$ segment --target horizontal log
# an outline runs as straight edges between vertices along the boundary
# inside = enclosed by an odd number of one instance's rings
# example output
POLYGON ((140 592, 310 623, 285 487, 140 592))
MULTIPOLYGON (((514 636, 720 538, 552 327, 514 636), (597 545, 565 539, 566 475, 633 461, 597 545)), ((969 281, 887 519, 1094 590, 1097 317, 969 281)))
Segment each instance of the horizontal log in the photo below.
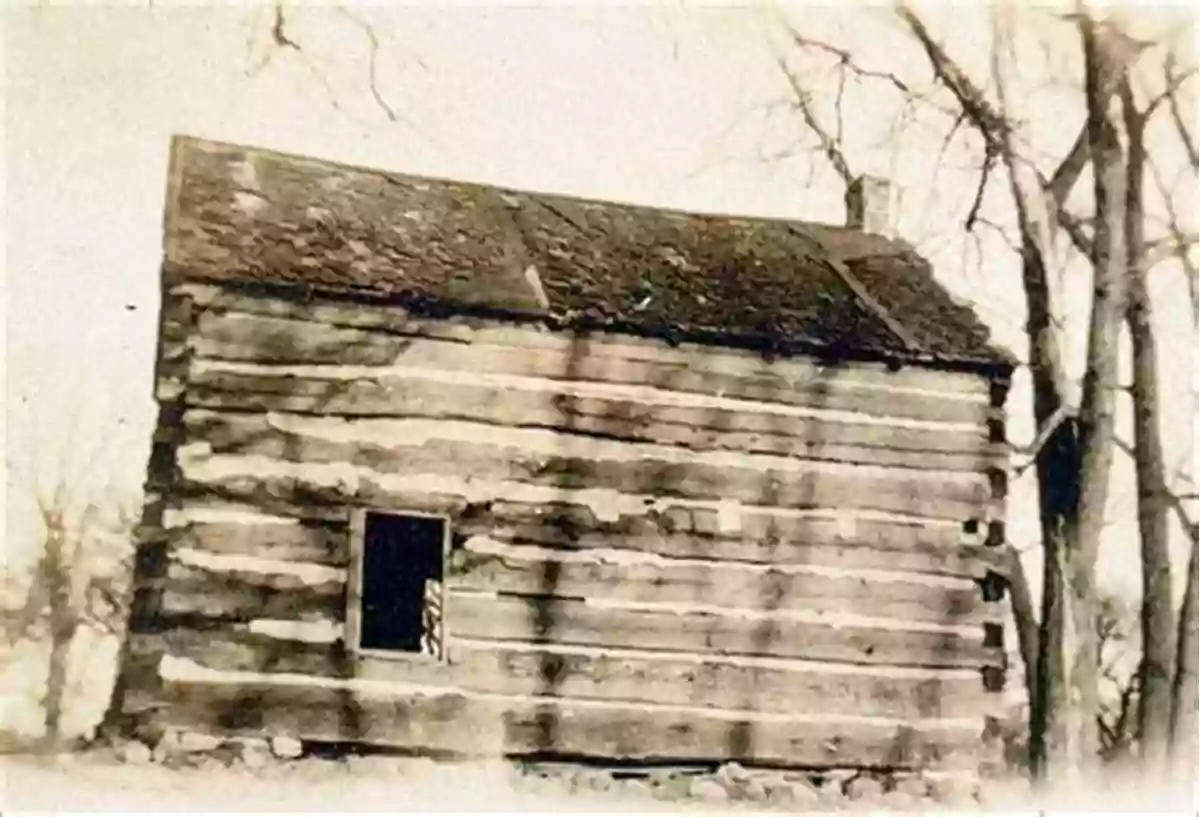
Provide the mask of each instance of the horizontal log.
POLYGON ((875 547, 858 541, 824 545, 777 541, 705 537, 689 534, 633 534, 622 536, 564 530, 555 524, 487 528, 472 522, 455 527, 461 536, 484 535, 507 543, 543 545, 573 550, 613 549, 673 557, 712 560, 715 564, 738 563, 757 565, 804 566, 822 568, 885 570, 942 576, 980 579, 1002 566, 995 553, 980 546, 963 546, 956 551, 932 547, 919 551, 875 547))
POLYGON ((687 705, 777 713, 818 712, 908 719, 973 717, 985 712, 991 703, 978 674, 966 672, 923 676, 799 662, 756 662, 711 657, 688 659, 666 654, 608 650, 556 649, 450 641, 445 663, 346 654, 340 644, 313 644, 268 638, 231 625, 226 631, 175 629, 158 634, 134 636, 131 651, 137 656, 188 658, 211 670, 290 673, 336 678, 460 688, 473 692, 687 705))
POLYGON ((958 526, 866 519, 792 516, 760 510, 741 514, 736 533, 721 532, 717 510, 677 506, 651 509, 639 515, 622 515, 614 521, 601 520, 590 506, 559 501, 541 504, 495 501, 485 507, 445 504, 446 512, 456 515, 455 530, 459 536, 483 535, 511 543, 543 545, 572 550, 615 548, 665 556, 746 562, 756 564, 801 565, 838 568, 864 568, 980 578, 1002 566, 995 550, 982 545, 960 544, 961 531, 958 526))
MULTIPOLYGON (((851 530, 834 519, 777 517, 761 519, 753 515, 742 520, 743 533, 736 536, 720 536, 716 520, 705 518, 702 510, 679 507, 644 516, 624 516, 614 522, 600 521, 588 506, 557 503, 544 505, 504 502, 475 507, 459 497, 400 496, 388 510, 443 513, 450 517, 456 542, 482 537, 516 545, 535 545, 570 551, 613 550, 640 554, 750 564, 884 570, 980 579, 1003 566, 994 548, 954 542, 955 529, 877 521, 857 521, 851 530)), ((247 521, 234 522, 238 512, 207 514, 202 507, 192 514, 202 521, 187 521, 157 534, 171 549, 190 548, 223 554, 255 555, 264 558, 338 566, 349 563, 349 537, 345 522, 241 512, 247 521)), ((309 512, 315 506, 295 507, 297 513, 309 512)))
POLYGON ((488 535, 503 541, 556 546, 569 549, 622 548, 671 556, 695 556, 763 563, 772 562, 902 570, 979 578, 1003 566, 994 549, 966 541, 960 525, 929 520, 880 517, 821 509, 802 511, 775 507, 740 506, 732 529, 722 529, 718 502, 682 502, 671 498, 530 486, 522 483, 469 480, 464 477, 357 478, 352 484, 320 482, 321 474, 308 473, 307 479, 224 476, 204 482, 182 480, 175 490, 188 506, 245 508, 315 520, 345 519, 347 504, 390 512, 419 511, 450 515, 458 535, 488 535))
POLYGON ((190 548, 221 554, 255 555, 262 558, 327 565, 344 565, 348 562, 349 534, 345 524, 298 521, 294 524, 261 524, 228 522, 198 523, 165 531, 162 535, 170 549, 190 548))
POLYGON ((162 527, 183 527, 196 523, 289 523, 313 524, 344 528, 348 525, 350 513, 347 507, 328 507, 304 504, 296 505, 279 504, 271 508, 265 508, 255 504, 211 498, 207 499, 188 498, 176 493, 174 506, 164 511, 162 527))
POLYGON ((976 375, 915 367, 893 370, 882 364, 855 361, 838 363, 834 368, 805 358, 781 358, 768 361, 755 352, 690 343, 671 344, 661 340, 614 333, 597 333, 584 336, 533 326, 460 315, 437 318, 414 316, 398 306, 363 303, 351 304, 319 296, 304 302, 252 295, 217 287, 188 283, 171 288, 198 306, 216 313, 243 313, 359 329, 376 329, 404 335, 471 343, 582 353, 590 357, 607 357, 635 361, 659 361, 688 366, 697 370, 732 373, 766 371, 780 376, 807 379, 834 374, 861 387, 882 385, 981 397, 989 394, 988 381, 976 375))
POLYGON ((575 554, 546 554, 542 549, 501 545, 486 553, 473 550, 473 539, 451 554, 445 580, 449 589, 631 602, 690 603, 754 610, 796 610, 824 613, 850 614, 957 625, 979 623, 995 619, 974 582, 943 580, 949 587, 914 578, 894 580, 888 573, 802 573, 741 564, 664 559, 626 564, 571 559, 575 554))
POLYGON ((480 424, 415 420, 346 420, 295 415, 231 415, 192 411, 185 414, 190 444, 179 452, 184 478, 200 482, 218 481, 224 476, 318 480, 322 471, 337 485, 349 471, 363 477, 392 474, 469 475, 480 480, 509 480, 558 488, 588 488, 666 496, 728 500, 796 508, 815 507, 858 508, 960 520, 983 517, 990 500, 990 488, 984 475, 949 471, 932 471, 820 462, 762 455, 744 455, 727 452, 685 453, 667 446, 624 443, 529 429, 498 429, 480 424))
MULTIPOLYGON (((684 393, 725 396, 793 405, 865 413, 869 415, 982 425, 991 412, 985 399, 954 399, 956 395, 878 388, 855 388, 856 370, 837 366, 779 375, 750 357, 743 373, 698 368, 692 363, 638 360, 587 354, 578 348, 539 348, 452 341, 258 315, 210 311, 201 312, 190 346, 197 358, 279 364, 378 366, 404 365, 451 371, 501 374, 562 380, 648 386, 684 393)), ((923 371, 908 374, 920 380, 923 371)))
MULTIPOLYGON (((444 579, 448 589, 629 603, 690 604, 755 611, 797 611, 812 614, 844 614, 958 626, 994 621, 997 612, 984 602, 975 582, 878 571, 832 571, 673 559, 603 561, 590 554, 557 553, 540 548, 513 546, 474 536, 451 554, 444 579)), ((260 557, 223 554, 173 548, 166 577, 169 589, 208 599, 199 612, 218 608, 226 615, 244 616, 263 592, 299 591, 321 597, 343 598, 346 571, 314 564, 271 560, 260 557)), ((618 551, 596 552, 610 560, 618 551)))
MULTIPOLYGON (((950 667, 1000 666, 1001 651, 983 647, 983 628, 898 619, 852 617, 851 624, 834 614, 772 612, 758 615, 749 610, 717 608, 700 604, 660 605, 658 609, 632 609, 629 602, 606 602, 604 606, 561 597, 482 596, 462 591, 449 591, 445 607, 445 626, 449 637, 510 640, 571 645, 676 650, 905 666, 950 667)), ((172 563, 162 584, 162 611, 166 616, 205 617, 221 621, 245 622, 258 618, 302 620, 341 619, 346 605, 344 581, 303 582, 292 577, 250 572, 217 571, 172 563)))
POLYGON ((919 469, 981 471, 1005 464, 1007 453, 988 443, 984 427, 973 430, 907 427, 788 416, 758 411, 686 406, 603 397, 582 396, 546 389, 523 389, 479 383, 446 383, 414 376, 386 375, 371 377, 301 377, 200 370, 191 375, 185 399, 188 406, 241 411, 268 411, 352 417, 406 417, 470 421, 503 427, 542 428, 632 442, 652 442, 700 451, 741 451, 826 461, 905 466, 919 469))
POLYGON ((168 566, 165 577, 155 582, 162 591, 161 611, 168 616, 197 616, 244 622, 255 618, 310 619, 341 618, 345 607, 345 582, 326 580, 314 582, 292 576, 244 571, 216 571, 172 561, 168 566))
POLYGON ((284 735, 310 740, 359 742, 430 752, 450 752, 473 756, 517 755, 548 752, 604 758, 683 760, 738 760, 746 763, 805 766, 862 766, 918 769, 932 765, 969 765, 982 735, 982 727, 955 721, 916 726, 864 720, 784 719, 747 712, 708 713, 703 710, 658 708, 636 703, 561 701, 543 698, 485 696, 454 691, 426 694, 378 694, 306 684, 170 681, 164 684, 162 723, 167 726, 237 735, 267 736, 284 735))
MULTIPOLYGON (((947 631, 937 632, 889 629, 880 626, 846 625, 841 622, 798 620, 781 616, 749 616, 735 612, 682 612, 678 609, 645 610, 595 606, 576 600, 506 596, 494 597, 449 593, 446 600, 445 627, 451 638, 509 640, 566 645, 697 652, 867 664, 945 668, 1001 666, 1002 651, 983 647, 981 628, 977 636, 947 631)), ((892 622, 905 627, 907 622, 892 622)))

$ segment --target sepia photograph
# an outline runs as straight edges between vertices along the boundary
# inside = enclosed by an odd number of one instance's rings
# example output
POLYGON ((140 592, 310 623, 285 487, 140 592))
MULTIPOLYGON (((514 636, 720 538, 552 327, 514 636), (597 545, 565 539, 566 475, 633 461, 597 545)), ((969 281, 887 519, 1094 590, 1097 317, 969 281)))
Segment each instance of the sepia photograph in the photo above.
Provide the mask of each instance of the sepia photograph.
POLYGON ((3 501, 0 679, 0 807, 5 813, 258 812, 1200 813, 1198 738, 1198 231, 1197 12, 1186 2, 535 0, 14 0, 0 9, 3 38, 3 501))

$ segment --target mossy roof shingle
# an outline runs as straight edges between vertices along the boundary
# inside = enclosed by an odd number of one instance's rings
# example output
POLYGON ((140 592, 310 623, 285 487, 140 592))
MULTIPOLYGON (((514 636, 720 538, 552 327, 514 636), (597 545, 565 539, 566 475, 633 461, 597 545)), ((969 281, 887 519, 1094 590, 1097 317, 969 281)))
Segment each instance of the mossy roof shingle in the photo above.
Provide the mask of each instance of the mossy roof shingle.
POLYGON ((496 313, 578 329, 600 329, 788 353, 929 362, 971 368, 1008 368, 1011 358, 989 344, 988 332, 969 308, 956 303, 934 279, 928 263, 903 243, 849 229, 798 222, 695 214, 508 190, 482 185, 408 176, 179 136, 173 142, 166 224, 166 272, 182 278, 301 289, 337 295, 389 299, 417 311, 496 313))

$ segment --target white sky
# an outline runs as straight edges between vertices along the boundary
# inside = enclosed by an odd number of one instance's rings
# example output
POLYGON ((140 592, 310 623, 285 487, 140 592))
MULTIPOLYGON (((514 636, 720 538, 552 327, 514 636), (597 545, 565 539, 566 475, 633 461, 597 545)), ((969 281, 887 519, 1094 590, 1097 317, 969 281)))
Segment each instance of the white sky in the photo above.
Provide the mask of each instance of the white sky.
MULTIPOLYGON (((368 37, 355 19, 328 7, 293 9, 287 31, 304 53, 269 48, 269 12, 249 5, 196 7, 157 1, 150 5, 5 10, 6 325, 9 554, 30 554, 29 502, 35 477, 50 484, 67 472, 83 496, 137 503, 154 416, 151 387, 157 313, 162 209, 169 136, 184 133, 395 170, 689 209, 842 221, 841 191, 795 116, 776 105, 788 95, 771 48, 772 21, 764 7, 708 8, 677 4, 541 8, 489 6, 355 8, 379 36, 377 87, 400 121, 391 123, 368 92, 368 37), (771 158, 800 139, 806 149, 788 158, 771 158)), ((1003 343, 1020 343, 1018 274, 1013 253, 987 230, 978 249, 958 227, 978 177, 961 172, 962 150, 951 148, 935 189, 929 183, 936 150, 927 129, 884 143, 891 112, 864 92, 846 100, 847 142, 860 170, 892 176, 903 188, 900 230, 933 257, 946 284, 975 301, 1003 343)), ((799 6, 789 16, 812 36, 863 47, 864 60, 928 82, 927 73, 904 62, 920 58, 884 14, 846 5, 835 10, 799 6)), ((1179 280, 1166 271, 1156 292, 1169 334, 1164 351, 1172 426, 1167 455, 1191 460, 1192 434, 1190 386, 1195 344, 1179 280)), ((1038 145, 1061 151, 1083 114, 1061 71, 1033 57, 1022 64, 1043 97, 1023 97, 1035 115, 1038 145)), ((985 68, 988 43, 981 15, 964 3, 954 18, 950 49, 971 71, 985 68)), ((1124 462, 1112 514, 1124 520, 1109 550, 1137 557, 1130 520, 1129 470, 1124 462)), ((1138 579, 1125 557, 1113 577, 1132 588, 1138 579)), ((1013 438, 1028 439, 1028 423, 1022 413, 1013 418, 1013 438)), ((1034 528, 1017 518, 1013 535, 1028 542, 1034 528)), ((1018 389, 1010 400, 1023 410, 1028 398, 1018 389)), ((1072 321, 1086 320, 1086 310, 1074 308, 1072 321)), ((1028 500, 1029 479, 1015 487, 1028 500)))

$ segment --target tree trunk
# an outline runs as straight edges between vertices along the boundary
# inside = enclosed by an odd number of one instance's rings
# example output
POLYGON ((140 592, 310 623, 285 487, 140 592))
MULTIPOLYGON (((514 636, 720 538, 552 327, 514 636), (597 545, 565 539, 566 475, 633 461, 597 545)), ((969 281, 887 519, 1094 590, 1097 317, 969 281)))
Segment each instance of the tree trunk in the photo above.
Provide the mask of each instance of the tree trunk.
POLYGON ((1132 393, 1134 416, 1134 456, 1137 490, 1137 513, 1141 547, 1142 599, 1140 622, 1143 649, 1137 719, 1142 772, 1157 774, 1167 767, 1175 630, 1168 537, 1167 489, 1160 431, 1160 406, 1157 385, 1157 350, 1152 324, 1152 307, 1147 290, 1142 262, 1144 251, 1144 214, 1142 191, 1146 155, 1144 141, 1145 117, 1136 110, 1131 85, 1125 77, 1120 92, 1128 141, 1128 154, 1125 213, 1126 265, 1129 290, 1126 317, 1130 332, 1133 360, 1132 393))
POLYGON ((1125 172, 1122 148, 1101 91, 1101 67, 1105 60, 1097 45, 1093 22, 1084 17, 1080 22, 1084 51, 1089 133, 1094 172, 1096 215, 1092 257, 1094 288, 1079 417, 1080 467, 1078 513, 1074 526, 1067 529, 1064 567, 1068 587, 1068 615, 1074 643, 1063 644, 1069 657, 1068 686, 1072 695, 1068 740, 1076 745, 1069 747, 1067 762, 1086 774, 1094 770, 1099 744, 1095 718, 1099 708, 1098 678, 1099 668, 1095 566, 1106 506, 1115 439, 1115 398, 1118 385, 1118 339, 1125 306, 1124 196, 1125 172))
POLYGON ((1036 697, 1037 681, 1037 668, 1039 633, 1034 603, 1024 568, 1020 560, 1020 555, 1011 544, 1005 544, 1005 569, 1014 622, 1017 632, 1018 646, 1025 672, 1025 687, 1031 711, 1036 697))
MULTIPOLYGON (((1066 754, 1066 736, 1063 716, 1069 702, 1063 654, 1065 577, 1063 563, 1067 531, 1074 528, 1078 502, 1080 456, 1076 420, 1068 418, 1059 424, 1038 453, 1036 465, 1040 523, 1043 547, 1043 575, 1041 604, 1030 701, 1030 762, 1036 780, 1057 778, 1067 769, 1057 768, 1055 761, 1066 754)), ((1030 339, 1030 366, 1033 384, 1034 419, 1039 428, 1045 428, 1063 405, 1057 337, 1052 324, 1046 273, 1032 230, 1023 230, 1023 274, 1027 308, 1027 329, 1030 339)))
POLYGON ((70 568, 73 554, 67 553, 70 541, 61 513, 56 509, 52 509, 43 515, 46 528, 45 557, 45 572, 49 601, 49 626, 51 645, 46 682, 46 691, 42 701, 44 716, 44 745, 53 749, 60 742, 63 705, 67 689, 69 651, 78 625, 72 610, 70 568))
MULTIPOLYGON (((1066 580, 1063 562, 1066 550, 1065 533, 1069 520, 1062 517, 1057 530, 1049 530, 1043 525, 1043 587, 1038 645, 1036 697, 1031 714, 1030 752, 1035 778, 1039 781, 1060 780, 1070 772, 1066 715, 1071 705, 1064 657, 1066 580)), ((1072 485, 1077 481, 1077 471, 1071 475, 1072 485)))
POLYGON ((1171 691, 1170 739, 1173 753, 1173 766, 1176 779, 1195 779, 1198 757, 1197 745, 1200 726, 1198 722, 1200 674, 1198 669, 1198 586, 1198 538, 1193 527, 1189 532, 1192 544, 1187 571, 1185 590, 1179 615, 1175 674, 1171 691))

